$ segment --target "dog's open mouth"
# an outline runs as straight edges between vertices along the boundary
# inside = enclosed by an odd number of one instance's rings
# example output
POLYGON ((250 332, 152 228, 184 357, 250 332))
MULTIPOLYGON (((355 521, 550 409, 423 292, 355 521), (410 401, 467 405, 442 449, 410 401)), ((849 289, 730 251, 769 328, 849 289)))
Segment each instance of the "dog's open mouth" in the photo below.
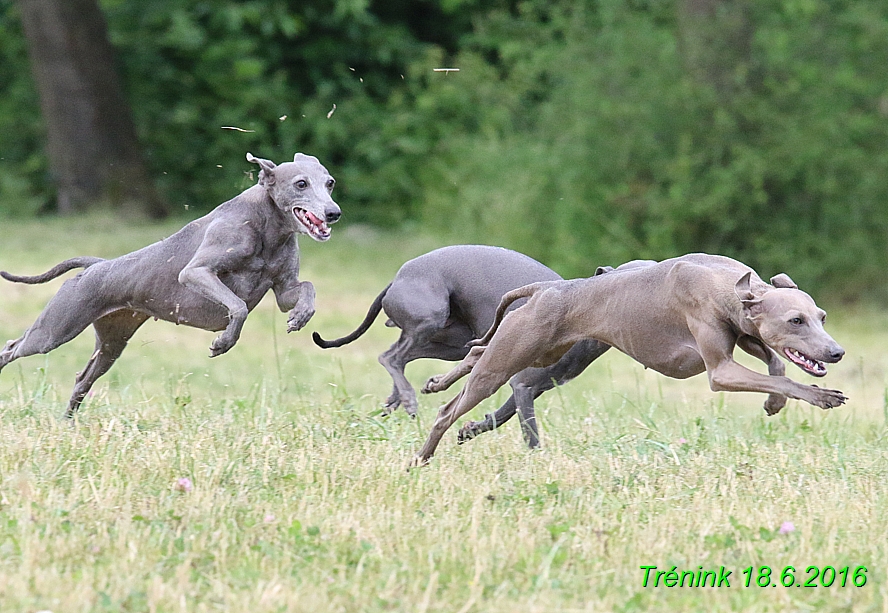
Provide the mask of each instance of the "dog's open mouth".
POLYGON ((797 350, 789 348, 784 348, 784 353, 790 361, 812 376, 821 377, 825 376, 827 373, 826 365, 822 362, 809 357, 805 355, 797 350))
POLYGON ((295 217, 303 226, 311 237, 319 241, 325 241, 330 238, 331 231, 326 222, 307 210, 294 206, 293 211, 295 217))

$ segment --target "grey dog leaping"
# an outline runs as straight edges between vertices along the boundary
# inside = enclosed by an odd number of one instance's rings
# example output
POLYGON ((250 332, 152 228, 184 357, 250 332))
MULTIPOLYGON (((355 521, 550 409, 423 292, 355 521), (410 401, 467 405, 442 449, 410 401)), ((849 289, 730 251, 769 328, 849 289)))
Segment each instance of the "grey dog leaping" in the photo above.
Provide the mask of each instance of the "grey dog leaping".
POLYGON ((65 282, 31 327, 19 339, 9 341, 0 353, 0 370, 14 360, 35 354, 44 354, 73 339, 92 323, 96 337, 96 350, 78 377, 65 416, 72 417, 94 382, 111 367, 138 328, 150 317, 221 333, 210 346, 211 357, 227 352, 237 341, 247 315, 271 289, 281 310, 288 313, 287 331, 301 330, 314 313, 315 291, 312 283, 298 281, 299 264, 296 234, 306 234, 320 242, 330 239, 329 224, 338 220, 342 211, 330 197, 335 181, 315 157, 296 153, 293 162, 279 164, 247 154, 247 160, 261 166, 258 183, 165 239, 137 251, 111 260, 89 257, 68 259, 44 274, 30 277, 0 272, 10 282, 43 283, 77 267, 86 270, 65 282))
POLYGON ((471 373, 462 391, 442 408, 415 463, 423 464, 432 456, 444 432, 461 416, 490 395, 523 368, 553 364, 578 342, 594 340, 613 346, 646 366, 672 378, 683 379, 706 371, 713 391, 750 391, 768 393, 764 408, 771 415, 780 411, 789 396, 826 409, 842 405, 847 398, 840 391, 800 384, 785 377, 784 357, 812 376, 825 376, 827 363, 839 362, 845 351, 824 331, 825 312, 785 274, 774 276, 768 286, 746 265, 722 256, 692 254, 655 263, 634 263, 603 275, 583 279, 537 283, 505 294, 488 334, 474 344, 468 356, 448 374, 431 378, 426 386, 433 391, 441 391, 466 374, 471 373), (764 376, 741 365, 732 359, 735 346, 766 363, 769 374, 764 376), (507 308, 517 299, 528 299, 527 303, 506 315, 507 308))
MULTIPOLYGON (((529 283, 562 279, 558 274, 528 256, 504 248, 476 245, 458 245, 438 249, 409 261, 402 266, 391 283, 374 300, 365 319, 353 333, 339 339, 325 342, 316 331, 313 335, 314 342, 323 348, 338 347, 354 341, 367 331, 382 309, 389 318, 386 326, 401 328, 400 339, 378 357, 393 379, 393 391, 384 404, 388 412, 402 405, 409 415, 414 415, 417 407, 416 393, 403 373, 406 363, 421 358, 433 358, 451 361, 462 360, 468 353, 467 342, 477 337, 490 327, 498 304, 505 293, 529 283)), ((461 432, 460 443, 501 425, 519 411, 523 436, 531 448, 540 445, 533 407, 533 400, 544 392, 577 376, 610 347, 596 341, 582 341, 568 351, 560 361, 545 368, 528 368, 517 374, 509 381, 514 393, 495 413, 486 415, 484 421, 474 422, 461 432)))

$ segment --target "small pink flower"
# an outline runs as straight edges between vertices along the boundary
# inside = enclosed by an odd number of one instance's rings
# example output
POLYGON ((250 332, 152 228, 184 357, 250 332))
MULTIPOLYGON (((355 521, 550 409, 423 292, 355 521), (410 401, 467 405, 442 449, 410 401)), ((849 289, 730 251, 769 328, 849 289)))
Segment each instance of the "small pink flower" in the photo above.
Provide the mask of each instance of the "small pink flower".
POLYGON ((193 484, 191 480, 187 477, 181 477, 177 479, 174 488, 175 490, 186 493, 190 493, 193 489, 193 484))
POLYGON ((677 440, 678 444, 683 445, 687 444, 687 440, 684 438, 682 437, 677 440))
POLYGON ((269 513, 270 514, 266 514, 263 520, 266 524, 274 523, 276 519, 276 518, 273 514, 269 513))
POLYGON ((794 531, 795 529, 793 522, 789 521, 784 521, 781 525, 778 532, 782 535, 788 534, 794 531))

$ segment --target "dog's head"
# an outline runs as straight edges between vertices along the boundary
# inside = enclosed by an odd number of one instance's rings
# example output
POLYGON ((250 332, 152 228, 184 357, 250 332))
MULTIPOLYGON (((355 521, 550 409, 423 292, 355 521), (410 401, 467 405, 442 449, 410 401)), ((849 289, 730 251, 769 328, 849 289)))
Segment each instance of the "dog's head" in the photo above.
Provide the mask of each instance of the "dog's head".
POLYGON ((247 161, 260 165, 259 184, 264 187, 273 201, 293 222, 294 231, 308 235, 315 240, 322 242, 330 239, 331 231, 328 225, 336 222, 341 217, 341 211, 330 195, 336 182, 317 158, 299 153, 294 156, 294 161, 276 165, 272 162, 246 153, 247 161))
POLYGON ((788 276, 781 273, 771 279, 771 286, 760 284, 755 289, 751 285, 751 273, 747 273, 735 284, 735 293, 741 301, 744 315, 757 329, 759 337, 770 347, 809 374, 820 378, 828 372, 825 363, 836 363, 843 357, 844 351, 824 329, 825 311, 819 308, 808 294, 800 290, 788 276))

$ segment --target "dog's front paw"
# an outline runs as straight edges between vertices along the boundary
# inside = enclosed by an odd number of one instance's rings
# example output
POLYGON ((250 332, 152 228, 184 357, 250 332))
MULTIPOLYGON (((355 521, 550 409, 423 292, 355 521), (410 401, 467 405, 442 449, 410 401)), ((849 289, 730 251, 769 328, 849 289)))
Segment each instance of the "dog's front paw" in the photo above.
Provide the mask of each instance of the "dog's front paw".
POLYGON ((830 409, 844 404, 848 399, 841 391, 837 390, 819 388, 819 387, 813 384, 810 388, 812 392, 810 399, 806 399, 809 403, 824 409, 830 409))
POLYGON ((301 310, 294 309, 290 311, 287 323, 287 333, 301 330, 309 321, 315 313, 315 309, 312 307, 307 309, 301 310))
POLYGON ((210 347, 210 357, 216 357, 229 351, 237 342, 237 338, 224 333, 216 338, 210 347))
POLYGON ((770 394, 764 404, 763 407, 769 417, 778 414, 785 405, 787 401, 787 397, 779 394, 770 394))

